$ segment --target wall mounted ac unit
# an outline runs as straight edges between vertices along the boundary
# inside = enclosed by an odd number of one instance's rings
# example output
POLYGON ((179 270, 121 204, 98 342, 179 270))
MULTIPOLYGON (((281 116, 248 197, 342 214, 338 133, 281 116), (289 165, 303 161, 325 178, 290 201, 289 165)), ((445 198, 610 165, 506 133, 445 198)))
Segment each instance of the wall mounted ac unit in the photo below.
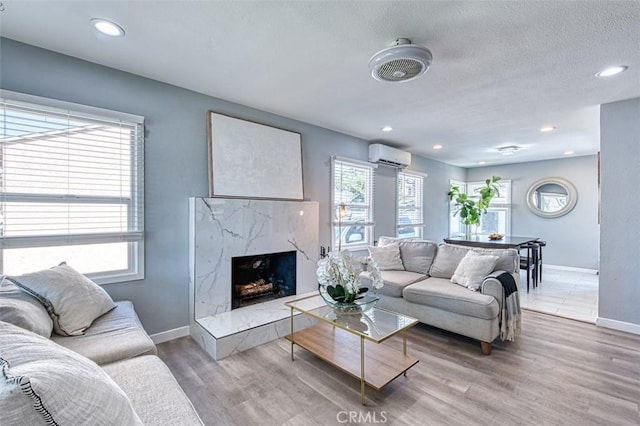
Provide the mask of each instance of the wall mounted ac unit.
POLYGON ((377 163, 399 168, 404 168, 410 165, 411 161, 411 153, 400 150, 395 148, 380 144, 369 144, 369 162, 377 163))

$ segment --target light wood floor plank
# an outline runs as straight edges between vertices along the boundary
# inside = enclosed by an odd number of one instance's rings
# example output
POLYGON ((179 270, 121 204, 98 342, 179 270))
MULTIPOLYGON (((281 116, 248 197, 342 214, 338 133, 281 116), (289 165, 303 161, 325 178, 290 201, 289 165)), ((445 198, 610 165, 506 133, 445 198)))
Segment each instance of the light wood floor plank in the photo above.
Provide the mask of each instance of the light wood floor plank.
MULTIPOLYGON (((367 406, 360 405, 359 381, 340 371, 304 350, 296 346, 294 363, 290 359, 290 343, 284 339, 268 343, 217 362, 212 359, 189 337, 158 344, 159 355, 168 365, 207 425, 338 425, 355 415, 358 424, 431 425, 640 425, 640 336, 599 328, 595 325, 528 311, 523 313, 523 333, 516 342, 495 342, 491 356, 481 355, 477 341, 420 324, 408 332, 408 354, 421 360, 403 376, 397 378, 381 390, 367 389, 367 406)), ((385 343, 402 347, 399 336, 385 343)), ((353 356, 359 359, 359 347, 353 347, 353 356)))

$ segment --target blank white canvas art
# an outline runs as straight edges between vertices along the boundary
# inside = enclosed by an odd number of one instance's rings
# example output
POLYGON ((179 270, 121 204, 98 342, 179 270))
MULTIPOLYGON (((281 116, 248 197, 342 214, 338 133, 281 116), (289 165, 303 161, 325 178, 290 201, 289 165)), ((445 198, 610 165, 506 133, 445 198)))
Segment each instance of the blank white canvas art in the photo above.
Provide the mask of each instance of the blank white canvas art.
POLYGON ((300 134, 293 132, 232 117, 210 111, 209 122, 209 160, 210 196, 219 197, 229 197, 303 200, 303 189, 301 141, 300 134))

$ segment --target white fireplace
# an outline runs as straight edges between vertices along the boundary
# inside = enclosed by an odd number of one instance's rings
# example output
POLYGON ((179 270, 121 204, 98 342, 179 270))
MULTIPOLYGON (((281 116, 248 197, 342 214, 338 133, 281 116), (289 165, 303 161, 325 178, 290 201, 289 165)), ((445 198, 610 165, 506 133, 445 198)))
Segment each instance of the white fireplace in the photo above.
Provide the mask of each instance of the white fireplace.
POLYGON ((318 221, 318 202, 310 202, 210 198, 191 198, 189 203, 190 231, 190 312, 191 334, 216 360, 279 337, 289 332, 289 309, 284 306, 284 301, 317 291, 316 266, 319 255, 318 221), (296 295, 281 299, 277 299, 232 310, 232 258, 285 252, 295 252, 295 267, 296 295))

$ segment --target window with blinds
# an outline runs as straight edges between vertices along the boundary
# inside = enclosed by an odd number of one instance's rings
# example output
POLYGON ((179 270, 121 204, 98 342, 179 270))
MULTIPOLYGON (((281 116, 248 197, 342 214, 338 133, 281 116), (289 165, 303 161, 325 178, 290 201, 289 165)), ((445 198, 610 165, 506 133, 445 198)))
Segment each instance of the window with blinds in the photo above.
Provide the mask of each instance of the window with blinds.
POLYGON ((101 283, 143 278, 144 201, 143 196, 143 117, 19 94, 3 92, 0 101, 0 211, 1 219, 0 230, 1 266, 3 274, 19 274, 51 267, 63 261, 101 283))
POLYGON ((373 245, 373 226, 375 225, 373 215, 374 175, 375 165, 369 163, 332 157, 332 222, 334 250, 365 248, 368 245, 373 245))
POLYGON ((397 176, 397 236, 400 238, 422 238, 424 226, 423 191, 424 185, 424 176, 407 172, 398 171, 397 176))

